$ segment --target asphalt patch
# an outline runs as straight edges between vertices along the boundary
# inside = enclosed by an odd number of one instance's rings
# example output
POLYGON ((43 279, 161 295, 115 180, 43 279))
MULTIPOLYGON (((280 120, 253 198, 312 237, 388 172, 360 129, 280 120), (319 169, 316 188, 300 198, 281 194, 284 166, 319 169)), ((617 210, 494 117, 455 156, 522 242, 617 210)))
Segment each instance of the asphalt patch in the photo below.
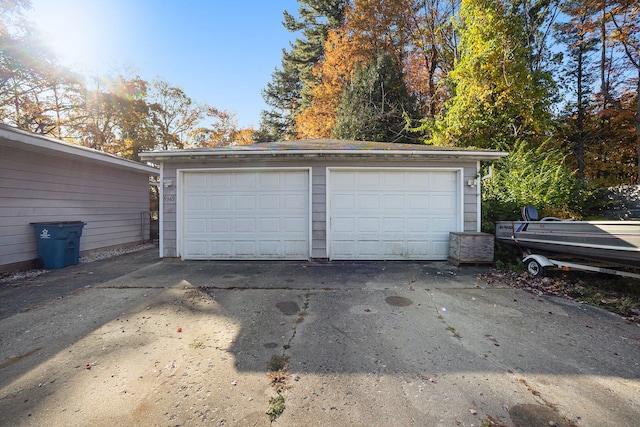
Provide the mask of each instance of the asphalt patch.
POLYGON ((293 315, 297 314, 300 310, 299 306, 296 302, 292 301, 284 301, 282 302, 277 302, 276 306, 283 314, 288 315, 293 315))
POLYGON ((545 427, 549 426, 556 427, 577 427, 576 424, 566 419, 550 408, 541 405, 533 404, 522 404, 514 406, 509 409, 509 415, 513 423, 514 427, 545 427))
POLYGON ((390 296, 386 298, 385 297, 385 302, 390 305, 392 306, 399 307, 403 307, 408 306, 413 304, 412 300, 408 298, 399 296, 390 296))

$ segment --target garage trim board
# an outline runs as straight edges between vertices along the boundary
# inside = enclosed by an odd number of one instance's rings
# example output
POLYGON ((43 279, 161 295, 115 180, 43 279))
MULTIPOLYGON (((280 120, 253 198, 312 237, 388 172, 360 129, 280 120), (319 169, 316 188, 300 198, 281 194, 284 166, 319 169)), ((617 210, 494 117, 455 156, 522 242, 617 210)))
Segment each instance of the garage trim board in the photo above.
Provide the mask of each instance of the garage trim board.
POLYGON ((307 260, 311 255, 311 167, 279 167, 275 168, 239 168, 177 169, 178 198, 177 203, 177 236, 178 256, 186 260, 235 259, 260 260, 307 260))
POLYGON ((327 250, 330 259, 337 260, 357 259, 368 260, 447 260, 449 232, 463 231, 463 168, 385 168, 347 167, 328 167, 326 178, 326 202, 327 250))

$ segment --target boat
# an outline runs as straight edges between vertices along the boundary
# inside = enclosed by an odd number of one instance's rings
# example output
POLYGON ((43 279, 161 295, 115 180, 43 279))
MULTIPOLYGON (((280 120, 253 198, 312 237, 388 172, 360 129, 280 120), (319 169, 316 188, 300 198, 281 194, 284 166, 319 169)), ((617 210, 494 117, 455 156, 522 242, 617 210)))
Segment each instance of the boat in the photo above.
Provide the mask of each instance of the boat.
POLYGON ((534 206, 528 206, 522 209, 522 220, 516 221, 500 221, 496 223, 496 240, 519 247, 523 253, 528 256, 523 261, 542 260, 542 265, 528 267, 529 272, 534 275, 536 268, 552 265, 559 266, 557 262, 547 263, 548 259, 545 254, 553 254, 607 262, 614 264, 640 268, 640 221, 587 221, 565 220, 557 218, 546 218, 538 219, 538 213, 534 206), (541 255, 536 258, 533 254, 541 255))

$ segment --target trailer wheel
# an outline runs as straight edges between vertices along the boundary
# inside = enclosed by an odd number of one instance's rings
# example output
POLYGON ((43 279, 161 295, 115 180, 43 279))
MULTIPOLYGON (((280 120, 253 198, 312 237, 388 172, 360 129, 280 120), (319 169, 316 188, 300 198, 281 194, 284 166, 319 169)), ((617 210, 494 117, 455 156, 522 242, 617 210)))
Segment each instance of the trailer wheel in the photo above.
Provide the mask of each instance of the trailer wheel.
POLYGON ((537 278, 542 277, 543 277, 545 273, 545 269, 537 260, 533 259, 530 259, 526 261, 526 269, 528 273, 532 276, 537 278))

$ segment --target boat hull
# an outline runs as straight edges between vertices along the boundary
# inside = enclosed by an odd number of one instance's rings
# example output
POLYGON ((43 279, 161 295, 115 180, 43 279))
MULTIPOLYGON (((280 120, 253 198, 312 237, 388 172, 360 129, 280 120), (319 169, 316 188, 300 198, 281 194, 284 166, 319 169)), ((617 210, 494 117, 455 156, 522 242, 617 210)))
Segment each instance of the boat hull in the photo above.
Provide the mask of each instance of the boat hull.
POLYGON ((640 266, 640 221, 501 221, 496 223, 496 239, 522 248, 570 255, 592 259, 608 261, 640 266))

